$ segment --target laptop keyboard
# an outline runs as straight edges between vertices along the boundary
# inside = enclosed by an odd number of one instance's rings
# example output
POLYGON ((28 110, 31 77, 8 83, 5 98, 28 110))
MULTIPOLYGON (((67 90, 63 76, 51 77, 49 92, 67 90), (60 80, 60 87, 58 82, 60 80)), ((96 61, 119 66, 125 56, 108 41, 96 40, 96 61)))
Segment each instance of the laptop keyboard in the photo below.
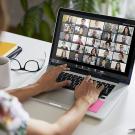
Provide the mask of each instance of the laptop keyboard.
MULTIPOLYGON (((82 82, 84 78, 85 77, 83 77, 76 75, 71 74, 69 73, 63 72, 58 76, 57 80, 58 82, 66 80, 71 80, 71 84, 70 85, 65 87, 66 88, 71 89, 69 90, 74 90, 76 86, 82 82)), ((112 89, 116 86, 108 83, 107 83, 99 81, 97 81, 97 85, 98 87, 102 85, 103 83, 104 87, 104 88, 101 92, 99 96, 99 98, 104 99, 110 94, 112 90, 112 89)))

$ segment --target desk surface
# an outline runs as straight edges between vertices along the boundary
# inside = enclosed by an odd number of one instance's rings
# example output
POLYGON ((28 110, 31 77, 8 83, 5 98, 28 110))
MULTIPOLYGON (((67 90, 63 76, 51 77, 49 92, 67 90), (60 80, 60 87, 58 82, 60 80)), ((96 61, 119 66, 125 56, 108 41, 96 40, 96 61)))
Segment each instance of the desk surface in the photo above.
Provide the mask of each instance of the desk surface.
MULTIPOLYGON (((80 124, 73 134, 74 135, 85 135, 99 135, 100 132, 100 135, 121 135, 115 130, 119 127, 123 128, 125 127, 129 128, 130 127, 135 126, 135 116, 134 118, 135 110, 135 105, 134 107, 135 99, 135 66, 134 69, 131 82, 129 86, 127 88, 127 93, 120 101, 105 120, 101 121, 95 119, 90 117, 86 116, 85 117, 80 124)), ((48 63, 49 58, 51 49, 51 43, 46 42, 14 34, 9 33, 7 32, 3 32, 2 37, 0 40, 5 41, 13 42, 16 43, 23 48, 23 52, 18 56, 18 58, 22 63, 29 59, 35 59, 40 60, 42 61, 44 57, 44 52, 45 50, 47 56, 45 65, 46 65, 43 70, 37 73, 21 73, 12 72, 12 82, 10 88, 19 87, 26 85, 33 82, 37 80, 45 70, 48 63)), ((34 101, 30 99, 30 100, 24 103, 24 108, 30 113, 31 117, 43 120, 50 122, 53 122, 59 118, 64 112, 64 110, 60 109, 44 104, 34 101)))

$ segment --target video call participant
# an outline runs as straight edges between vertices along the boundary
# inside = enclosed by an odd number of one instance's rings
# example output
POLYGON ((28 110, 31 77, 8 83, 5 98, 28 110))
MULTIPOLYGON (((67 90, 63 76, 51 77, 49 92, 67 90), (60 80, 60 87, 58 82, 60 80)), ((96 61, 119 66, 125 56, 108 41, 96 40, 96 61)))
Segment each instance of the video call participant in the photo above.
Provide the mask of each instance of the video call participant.
POLYGON ((79 55, 80 54, 76 53, 74 59, 75 61, 79 61, 79 55))
POLYGON ((124 55, 121 51, 118 56, 118 60, 119 58, 118 62, 124 63, 124 55))
POLYGON ((100 66, 105 68, 106 66, 106 59, 103 59, 100 64, 100 66))
POLYGON ((112 28, 111 24, 109 23, 105 23, 104 28, 105 31, 110 32, 111 32, 112 28))
POLYGON ((84 36, 86 36, 88 32, 88 27, 86 25, 86 19, 84 18, 81 19, 80 30, 80 34, 84 36))
POLYGON ((103 58, 100 59, 100 64, 98 64, 102 67, 106 68, 110 68, 111 62, 110 64, 110 60, 103 58))
POLYGON ((75 28, 75 26, 71 24, 70 23, 68 30, 69 33, 73 33, 75 28))
POLYGON ((67 54, 66 54, 68 50, 68 47, 66 46, 66 42, 63 41, 62 44, 63 45, 59 48, 62 49, 61 57, 63 58, 67 58, 67 54))
POLYGON ((127 36, 131 36, 130 32, 129 27, 125 26, 124 30, 123 30, 122 34, 127 36))
POLYGON ((106 60, 104 58, 101 62, 101 65, 100 66, 105 68, 106 62, 106 60))
POLYGON ((92 40, 92 46, 95 46, 96 39, 94 37, 92 40))
POLYGON ((66 22, 67 23, 72 23, 72 16, 68 16, 68 18, 66 22))
POLYGON ((74 42, 77 44, 83 45, 82 38, 79 34, 77 41, 74 42))
POLYGON ((69 32, 70 25, 68 24, 64 24, 63 29, 64 32, 69 32))
POLYGON ((124 46, 125 45, 121 44, 120 45, 119 51, 123 53, 128 54, 129 52, 128 48, 126 47, 124 50, 124 46))
POLYGON ((107 42, 112 42, 112 33, 108 33, 108 35, 106 39, 107 42))
POLYGON ((79 29, 76 33, 80 35, 86 36, 88 32, 88 29, 83 27, 79 27, 79 29))
POLYGON ((61 45, 60 49, 67 50, 68 50, 68 46, 67 48, 66 43, 64 40, 62 43, 62 47, 61 45))
POLYGON ((85 51, 84 46, 80 45, 78 45, 78 46, 78 50, 77 48, 78 53, 84 53, 84 49, 85 51))
POLYGON ((80 26, 78 33, 78 34, 83 35, 84 33, 84 29, 81 27, 80 26))
POLYGON ((120 46, 119 51, 123 53, 125 52, 125 54, 126 52, 124 49, 124 48, 123 44, 120 44, 120 46))
POLYGON ((70 43, 71 39, 70 34, 66 33, 65 32, 64 39, 65 41, 69 41, 70 43))
POLYGON ((83 29, 87 28, 86 24, 85 26, 86 20, 87 19, 83 18, 82 17, 80 27, 84 28, 83 29))
POLYGON ((100 26, 99 25, 99 21, 95 20, 95 29, 97 30, 101 30, 100 26))
POLYGON ((109 56, 109 50, 105 50, 104 53, 104 54, 103 58, 106 59, 110 59, 109 56))
POLYGON ((127 37, 124 35, 123 34, 121 44, 128 44, 127 41, 127 37))
POLYGON ((89 55, 85 60, 84 62, 91 65, 95 65, 95 58, 93 56, 89 55))
POLYGON ((121 73, 121 64, 120 63, 116 63, 115 69, 116 71, 120 71, 121 73))
POLYGON ((118 27, 118 25, 114 24, 112 24, 111 32, 116 33, 117 33, 118 27))
POLYGON ((91 55, 96 57, 97 55, 97 49, 96 48, 92 48, 91 53, 91 55))
POLYGON ((85 63, 90 64, 92 60, 92 56, 90 55, 86 58, 85 63))
POLYGON ((102 40, 104 40, 108 42, 112 42, 112 33, 111 32, 107 33, 109 32, 104 32, 102 35, 102 40))
POLYGON ((108 49, 109 51, 111 48, 111 43, 107 41, 103 44, 102 48, 104 49, 108 49))
POLYGON ((91 37, 93 38, 97 38, 97 31, 95 30, 93 30, 91 37))

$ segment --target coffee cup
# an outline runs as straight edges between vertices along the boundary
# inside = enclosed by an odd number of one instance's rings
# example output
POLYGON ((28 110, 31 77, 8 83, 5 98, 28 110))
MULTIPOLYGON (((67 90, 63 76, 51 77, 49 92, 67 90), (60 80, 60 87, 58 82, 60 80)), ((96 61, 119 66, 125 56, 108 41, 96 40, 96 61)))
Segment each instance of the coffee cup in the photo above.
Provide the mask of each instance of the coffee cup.
POLYGON ((0 89, 5 88, 9 86, 11 82, 10 67, 10 62, 9 58, 5 57, 0 57, 0 89))

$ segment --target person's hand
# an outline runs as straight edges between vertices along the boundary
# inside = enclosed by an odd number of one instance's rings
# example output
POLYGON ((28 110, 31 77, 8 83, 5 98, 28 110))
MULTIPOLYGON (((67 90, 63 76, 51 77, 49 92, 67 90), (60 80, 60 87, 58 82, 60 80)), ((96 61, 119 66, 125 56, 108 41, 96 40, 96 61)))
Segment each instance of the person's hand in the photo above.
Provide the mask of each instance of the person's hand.
POLYGON ((104 86, 102 85, 99 87, 97 87, 97 84, 95 80, 94 82, 91 78, 91 76, 86 76, 88 77, 85 77, 81 84, 76 86, 75 91, 75 97, 77 101, 82 100, 85 102, 86 102, 90 105, 94 103, 98 98, 98 97, 100 93, 102 89, 103 91, 104 86))
POLYGON ((57 82, 56 80, 59 74, 64 71, 67 70, 69 70, 69 68, 67 68, 67 64, 63 64, 65 65, 62 65, 50 68, 46 73, 42 75, 42 76, 38 81, 37 83, 39 88, 41 91, 42 92, 48 91, 61 88, 67 85, 69 85, 70 81, 68 80, 63 81, 61 82, 57 82))

